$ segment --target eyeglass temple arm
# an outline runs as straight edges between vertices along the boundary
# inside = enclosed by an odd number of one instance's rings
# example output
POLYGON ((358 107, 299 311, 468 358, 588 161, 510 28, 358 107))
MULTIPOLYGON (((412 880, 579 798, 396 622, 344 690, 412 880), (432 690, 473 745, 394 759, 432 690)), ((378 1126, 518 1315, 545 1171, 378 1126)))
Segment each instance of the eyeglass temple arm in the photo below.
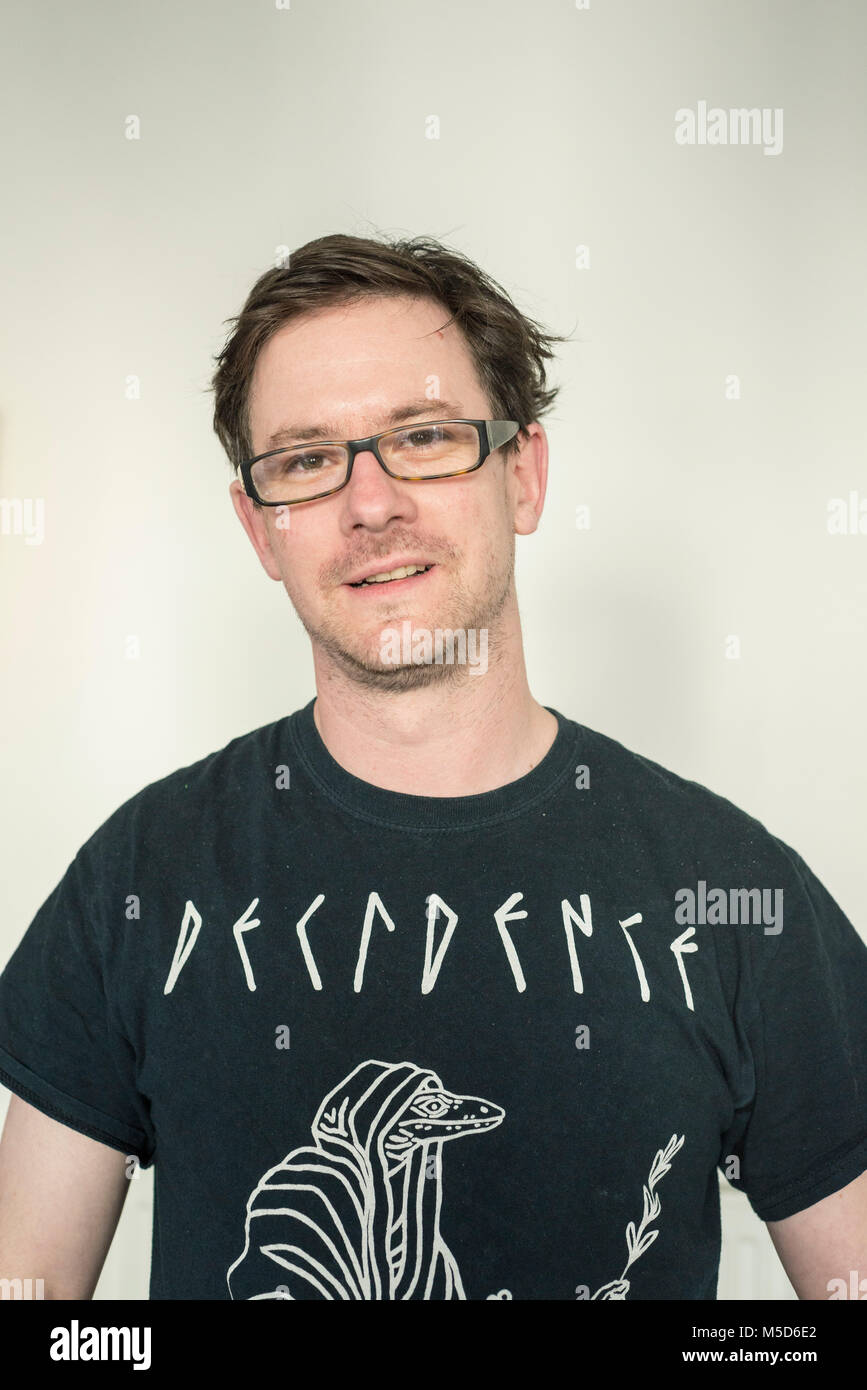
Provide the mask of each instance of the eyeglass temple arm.
POLYGON ((519 422, 513 421, 486 422, 486 430, 490 449, 493 451, 513 438, 520 428, 519 422))

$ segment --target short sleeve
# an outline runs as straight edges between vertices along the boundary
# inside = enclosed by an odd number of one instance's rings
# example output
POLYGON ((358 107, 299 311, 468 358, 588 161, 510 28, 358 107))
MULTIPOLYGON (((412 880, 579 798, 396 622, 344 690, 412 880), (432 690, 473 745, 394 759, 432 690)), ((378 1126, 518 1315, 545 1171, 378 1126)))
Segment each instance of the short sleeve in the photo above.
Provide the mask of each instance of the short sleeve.
MULTIPOLYGON (((783 900, 782 929, 777 934, 756 937, 756 996, 745 1032, 754 1074, 754 1097, 745 1124, 727 1151, 740 1159, 740 1176, 728 1178, 734 1187, 744 1191, 761 1221, 777 1221, 799 1212, 842 1188, 867 1169, 867 945, 823 885, 794 850, 775 839, 789 869, 783 900)), ((733 929, 762 933, 760 926, 733 929)))
POLYGON ((95 842, 91 840, 79 853, 34 918, 0 977, 0 1082, 17 1095, 51 1117, 96 1140, 139 1158, 141 1168, 152 1164, 155 1144, 146 1098, 137 1093, 134 1049, 118 1026, 100 942, 105 940, 95 908, 98 895, 89 890, 89 867, 95 842))

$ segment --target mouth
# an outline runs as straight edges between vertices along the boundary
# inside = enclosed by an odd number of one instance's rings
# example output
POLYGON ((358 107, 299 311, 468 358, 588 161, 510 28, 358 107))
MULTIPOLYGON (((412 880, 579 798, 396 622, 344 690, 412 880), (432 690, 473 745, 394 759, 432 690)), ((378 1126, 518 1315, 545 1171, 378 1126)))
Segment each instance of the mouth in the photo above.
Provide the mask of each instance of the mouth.
POLYGON ((405 589, 421 584, 425 578, 436 566, 432 564, 424 566, 404 566, 392 571, 388 571, 361 581, 344 585, 359 593, 364 592, 393 592, 396 588, 405 589))

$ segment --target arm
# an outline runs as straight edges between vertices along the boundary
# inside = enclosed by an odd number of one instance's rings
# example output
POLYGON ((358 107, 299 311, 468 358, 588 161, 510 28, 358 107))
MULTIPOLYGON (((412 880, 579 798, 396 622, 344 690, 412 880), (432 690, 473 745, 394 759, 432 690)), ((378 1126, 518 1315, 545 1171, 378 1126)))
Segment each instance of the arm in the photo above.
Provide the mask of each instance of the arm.
POLYGON ((851 1286, 851 1271, 857 1271, 856 1285, 863 1280, 858 1297, 867 1298, 867 1171, 841 1189, 802 1211, 780 1221, 766 1223, 771 1238, 789 1279, 800 1300, 829 1299, 828 1282, 834 1279, 843 1280, 848 1291, 851 1286))
POLYGON ((0 1148, 0 1278, 43 1279, 45 1299, 91 1299, 95 1288, 129 1188, 125 1154, 64 1126, 12 1093, 0 1148))

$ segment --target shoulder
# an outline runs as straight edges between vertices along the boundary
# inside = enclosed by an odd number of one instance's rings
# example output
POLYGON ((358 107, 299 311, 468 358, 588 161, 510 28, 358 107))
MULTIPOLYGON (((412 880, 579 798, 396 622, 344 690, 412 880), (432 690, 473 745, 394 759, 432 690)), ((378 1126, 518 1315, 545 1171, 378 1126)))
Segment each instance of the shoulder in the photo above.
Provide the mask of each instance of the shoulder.
POLYGON ((703 783, 676 772, 610 736, 577 724, 577 760, 587 765, 589 786, 595 806, 602 811, 613 834, 628 835, 658 847, 666 842, 684 855, 706 854, 717 860, 731 858, 740 864, 772 860, 799 877, 804 865, 798 854, 777 836, 755 815, 703 783))
POLYGON ((273 763, 278 757, 288 719, 284 717, 232 739, 222 747, 148 784, 125 801, 102 822, 79 851, 79 856, 110 854, 113 847, 127 844, 132 840, 156 840, 162 835, 185 836, 210 817, 212 825, 229 808, 248 802, 254 783, 269 772, 273 778, 273 763))

